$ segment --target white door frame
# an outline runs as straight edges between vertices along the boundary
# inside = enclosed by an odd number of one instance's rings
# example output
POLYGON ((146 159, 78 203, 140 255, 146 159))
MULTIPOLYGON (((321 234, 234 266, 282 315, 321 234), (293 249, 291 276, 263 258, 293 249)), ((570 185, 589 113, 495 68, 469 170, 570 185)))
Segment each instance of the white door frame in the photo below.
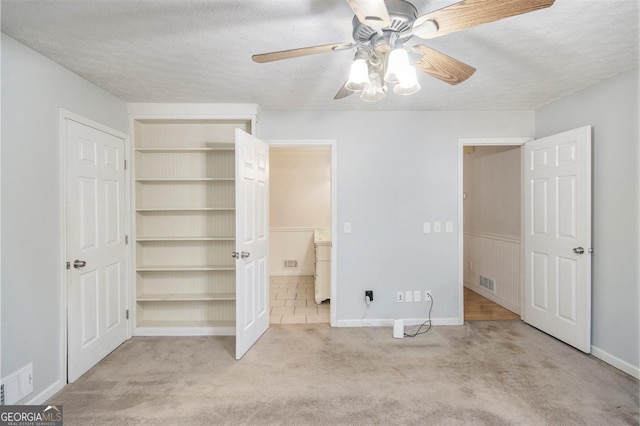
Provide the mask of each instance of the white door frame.
MULTIPOLYGON (((59 132, 59 217, 59 271, 60 293, 59 321, 60 339, 60 361, 58 377, 61 389, 67 382, 67 352, 68 327, 67 320, 69 276, 66 267, 68 247, 67 240, 67 181, 66 177, 67 163, 67 141, 66 120, 71 120, 104 132, 124 140, 124 149, 125 159, 129 164, 130 140, 128 135, 119 131, 80 115, 61 108, 60 113, 59 132)), ((130 275, 133 243, 129 242, 126 248, 126 266, 127 270, 125 283, 126 299, 126 308, 131 310, 131 303, 130 294, 131 282, 130 275)), ((124 197, 124 208, 127 213, 131 208, 130 199, 130 174, 131 166, 125 170, 124 197)), ((125 214, 124 232, 131 237, 131 215, 125 214)), ((127 326, 127 339, 131 338, 131 328, 127 326)))
POLYGON ((264 140, 271 147, 285 147, 298 148, 318 146, 329 146, 331 154, 331 197, 330 204, 331 226, 330 285, 330 324, 333 328, 337 326, 337 265, 338 254, 337 193, 337 141, 333 139, 309 139, 273 140, 264 140))
MULTIPOLYGON (((458 237, 458 271, 459 293, 458 298, 459 302, 458 317, 458 325, 464 324, 464 248, 463 244, 464 234, 463 211, 463 170, 464 146, 504 146, 511 145, 516 146, 521 146, 525 143, 534 140, 530 137, 511 137, 509 138, 462 138, 458 140, 458 237)), ((521 274, 523 274, 523 268, 521 267, 521 274)), ((521 235, 522 233, 522 223, 521 225, 521 235)), ((522 195, 520 201, 522 202, 522 195)))

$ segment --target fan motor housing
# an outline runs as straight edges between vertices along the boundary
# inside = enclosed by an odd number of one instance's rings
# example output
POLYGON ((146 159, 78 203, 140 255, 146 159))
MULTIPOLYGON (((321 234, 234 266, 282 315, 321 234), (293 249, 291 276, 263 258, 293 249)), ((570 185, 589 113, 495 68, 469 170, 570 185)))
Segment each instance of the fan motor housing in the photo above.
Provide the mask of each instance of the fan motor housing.
MULTIPOLYGON (((400 33, 411 29, 413 23, 417 17, 418 12, 415 6, 407 1, 403 0, 385 0, 385 4, 387 8, 391 22, 389 26, 383 28, 384 33, 389 32, 400 33)), ((356 15, 353 19, 353 39, 358 43, 365 43, 371 40, 372 37, 378 33, 375 30, 359 21, 356 15)))

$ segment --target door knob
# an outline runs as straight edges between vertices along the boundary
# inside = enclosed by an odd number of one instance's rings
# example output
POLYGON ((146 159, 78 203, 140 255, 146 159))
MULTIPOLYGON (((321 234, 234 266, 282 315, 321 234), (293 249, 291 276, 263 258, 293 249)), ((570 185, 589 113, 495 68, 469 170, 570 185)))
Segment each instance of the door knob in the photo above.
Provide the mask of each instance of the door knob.
POLYGON ((79 260, 75 260, 73 263, 74 268, 79 269, 77 268, 82 268, 86 266, 86 261, 79 260))
POLYGON ((241 258, 243 258, 244 259, 249 257, 250 256, 250 252, 248 252, 242 251, 241 254, 241 258))
POLYGON ((232 257, 238 259, 239 257, 239 252, 235 251, 232 252, 232 257))
POLYGON ((585 251, 583 247, 575 247, 577 248, 573 248, 573 252, 580 255, 584 253, 584 251, 585 251))

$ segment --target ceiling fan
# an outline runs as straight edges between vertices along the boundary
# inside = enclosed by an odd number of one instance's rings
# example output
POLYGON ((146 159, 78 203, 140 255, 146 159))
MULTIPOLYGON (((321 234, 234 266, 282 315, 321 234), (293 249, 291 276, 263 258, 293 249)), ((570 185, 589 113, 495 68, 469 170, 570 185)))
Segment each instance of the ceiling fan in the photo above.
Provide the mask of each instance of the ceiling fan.
POLYGON ((335 43, 252 55, 253 62, 263 63, 333 51, 352 49, 356 51, 347 81, 333 98, 340 99, 360 91, 362 100, 369 101, 378 101, 384 98, 387 84, 393 84, 395 94, 409 95, 421 90, 416 75, 417 69, 451 85, 456 85, 468 79, 477 69, 423 44, 404 46, 414 36, 423 39, 430 39, 498 20, 550 7, 556 0, 464 0, 421 16, 415 6, 406 0, 346 0, 355 14, 353 21, 353 42, 335 43))

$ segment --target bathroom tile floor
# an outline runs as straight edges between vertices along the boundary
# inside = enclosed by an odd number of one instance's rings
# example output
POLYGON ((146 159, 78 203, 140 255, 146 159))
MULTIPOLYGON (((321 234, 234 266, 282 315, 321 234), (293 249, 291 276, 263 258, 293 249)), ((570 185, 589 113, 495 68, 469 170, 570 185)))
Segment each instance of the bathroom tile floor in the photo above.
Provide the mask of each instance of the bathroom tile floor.
POLYGON ((314 285, 313 276, 270 276, 270 324, 293 324, 316 323, 329 323, 329 300, 325 301, 319 305, 315 303, 314 294, 314 285))

